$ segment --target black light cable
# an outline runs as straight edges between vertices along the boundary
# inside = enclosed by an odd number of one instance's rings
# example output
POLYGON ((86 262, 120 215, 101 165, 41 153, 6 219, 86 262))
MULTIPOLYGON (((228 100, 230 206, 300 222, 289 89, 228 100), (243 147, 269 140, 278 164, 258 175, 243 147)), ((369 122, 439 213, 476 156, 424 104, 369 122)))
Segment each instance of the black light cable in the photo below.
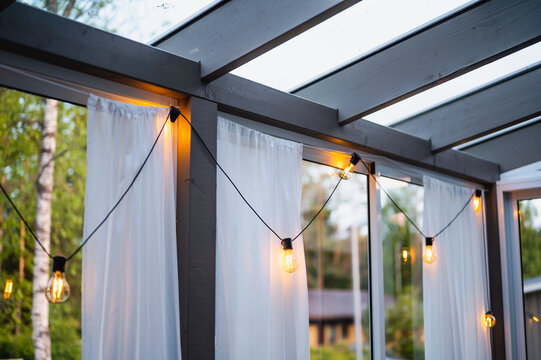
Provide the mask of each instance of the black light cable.
MULTIPOLYGON (((133 186, 149 159, 167 123, 170 118, 170 114, 168 114, 154 142, 131 182, 114 205, 96 227, 77 248, 69 257, 59 256, 53 256, 49 253, 30 227, 28 223, 18 209, 5 189, 0 182, 0 188, 5 196, 27 228, 33 237, 43 250, 53 261, 53 273, 45 288, 45 294, 49 302, 54 303, 63 303, 69 298, 70 292, 70 288, 65 276, 65 266, 66 262, 73 258, 103 225, 125 197, 128 192, 133 186)), ((171 122, 175 122, 176 118, 171 118, 171 122)))
POLYGON ((0 181, 0 188, 3 193, 20 218, 23 222, 25 226, 31 234, 32 236, 42 249, 48 256, 49 258, 53 259, 53 256, 46 249, 35 234, 34 232, 20 212, 7 192, 3 186, 0 181))
MULTIPOLYGON (((299 237, 313 222, 325 207, 337 189, 339 185, 346 176, 341 176, 334 188, 319 210, 302 230, 293 238, 283 238, 276 233, 272 228, 261 216, 248 201, 227 173, 218 162, 198 132, 189 120, 178 108, 171 106, 170 109, 170 113, 171 119, 176 118, 181 115, 188 124, 199 140, 204 148, 211 158, 213 162, 225 176, 232 185, 241 198, 252 211, 269 230, 281 241, 284 249, 291 247, 290 243, 299 237)), ((361 158, 353 152, 350 164, 356 165, 361 158)))
POLYGON ((417 225, 389 194, 381 185, 374 174, 370 170, 364 161, 361 161, 366 168, 374 180, 387 197, 400 213, 404 214, 406 218, 413 226, 419 233, 431 246, 435 238, 442 234, 446 229, 450 227, 459 216, 466 208, 472 199, 477 194, 477 190, 473 192, 464 205, 460 210, 446 226, 439 231, 436 235, 432 236, 426 236, 417 225))

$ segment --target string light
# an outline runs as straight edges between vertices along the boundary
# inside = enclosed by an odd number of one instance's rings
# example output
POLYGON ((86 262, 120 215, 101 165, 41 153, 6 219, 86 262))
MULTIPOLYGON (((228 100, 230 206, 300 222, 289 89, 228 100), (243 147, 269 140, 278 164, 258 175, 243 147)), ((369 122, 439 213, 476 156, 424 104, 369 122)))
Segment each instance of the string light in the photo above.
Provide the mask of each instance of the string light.
POLYGON ((435 248, 433 244, 434 242, 434 238, 430 237, 426 237, 425 240, 425 247, 423 255, 423 259, 425 263, 430 264, 436 261, 437 257, 436 249, 435 248))
POLYGON ((347 180, 352 169, 357 165, 360 160, 361 159, 359 155, 355 153, 353 153, 349 163, 347 167, 342 171, 340 175, 342 179, 347 180))
POLYGON ((3 294, 4 299, 8 299, 11 295, 13 290, 13 281, 11 280, 6 280, 6 282, 4 292, 4 296, 3 294))
POLYGON ((481 190, 476 190, 475 193, 475 195, 473 199, 473 203, 475 211, 478 212, 481 210, 482 198, 481 200, 482 192, 481 190))
POLYGON ((410 256, 409 249, 407 247, 403 247, 401 253, 402 261, 404 264, 408 262, 410 256))
POLYGON ((531 319, 535 322, 539 322, 540 321, 538 317, 534 315, 532 315, 531 319))
POLYGON ((70 287, 65 276, 65 270, 66 258, 61 256, 54 256, 53 261, 52 274, 46 285, 45 289, 45 293, 47 300, 51 303, 63 303, 69 299, 70 293, 70 287))
POLYGON ((491 328, 495 326, 496 322, 496 318, 494 316, 491 312, 492 311, 487 311, 484 315, 482 321, 483 326, 487 328, 491 328))
POLYGON ((282 249, 280 259, 280 263, 282 270, 288 273, 292 273, 296 271, 299 265, 297 257, 293 251, 292 242, 292 238, 286 238, 281 241, 282 249))

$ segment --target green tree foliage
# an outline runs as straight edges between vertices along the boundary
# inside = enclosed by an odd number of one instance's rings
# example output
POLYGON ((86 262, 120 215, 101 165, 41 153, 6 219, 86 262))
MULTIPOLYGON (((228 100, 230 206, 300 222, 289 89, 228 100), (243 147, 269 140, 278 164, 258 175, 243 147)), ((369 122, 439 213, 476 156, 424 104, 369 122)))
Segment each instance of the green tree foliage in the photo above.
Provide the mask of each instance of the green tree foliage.
MULTIPOLYGON (((386 348, 388 356, 406 359, 424 359, 423 327, 422 272, 422 238, 414 228, 390 201, 385 201, 382 210, 383 242, 384 292, 387 302, 385 309, 385 326, 386 348), (402 248, 407 248, 410 255, 408 261, 404 263, 401 256, 402 248)), ((421 214, 418 206, 422 201, 422 187, 410 184, 389 191, 391 196, 419 227, 421 214)))
MULTIPOLYGON (((34 223, 36 191, 37 166, 44 98, 8 89, 0 89, 0 180, 30 224, 34 223)), ((81 241, 84 207, 84 190, 86 174, 86 109, 66 103, 59 103, 56 162, 52 208, 52 236, 51 251, 53 255, 60 254, 69 255, 81 241)), ((27 230, 24 235, 24 251, 20 248, 21 222, 3 196, 0 200, 0 221, 1 243, 0 261, 2 288, 7 278, 14 280, 14 291, 10 298, 2 301, 0 308, 0 357, 33 359, 33 345, 31 337, 32 263, 34 242, 27 230), (19 282, 19 261, 21 256, 24 260, 23 282, 19 282)), ((71 300, 62 305, 50 305, 50 329, 52 341, 52 357, 62 359, 79 359, 81 340, 81 255, 79 254, 67 264, 66 274, 72 290, 71 300)))
POLYGON ((541 207, 541 200, 538 199, 534 200, 525 200, 519 202, 520 225, 520 233, 522 260, 522 268, 524 280, 541 276, 541 226, 536 226, 536 220, 539 221, 539 210, 541 207))

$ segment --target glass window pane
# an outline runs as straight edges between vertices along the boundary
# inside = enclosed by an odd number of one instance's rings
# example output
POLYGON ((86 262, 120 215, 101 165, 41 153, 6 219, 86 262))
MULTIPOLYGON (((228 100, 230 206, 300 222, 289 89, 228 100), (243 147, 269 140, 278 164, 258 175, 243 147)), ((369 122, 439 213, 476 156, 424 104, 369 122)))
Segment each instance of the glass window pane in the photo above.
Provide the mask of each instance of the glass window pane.
POLYGON ((524 308, 527 354, 529 359, 541 359, 541 247, 541 198, 528 200, 522 200, 518 202, 520 227, 520 233, 524 295, 524 308))
MULTIPOLYGON (((399 213, 383 192, 381 196, 382 211, 383 262, 384 288, 385 330, 386 356, 393 359, 424 359, 424 342, 422 272, 422 238, 414 228, 406 219, 403 213, 399 213)), ((382 177, 380 182, 393 199, 401 206, 408 215, 418 226, 422 227, 423 195, 423 187, 396 180, 382 177)))
MULTIPOLYGON (((51 203, 50 236, 50 248, 53 255, 71 253, 80 243, 83 232, 84 205, 86 178, 86 108, 6 88, 0 87, 0 158, 2 162, 0 169, 0 181, 32 228, 36 232, 36 201, 38 190, 37 179, 40 173, 39 155, 42 144, 44 118, 56 113, 57 127, 55 138, 56 146, 51 203)), ((32 338, 32 317, 34 272, 33 267, 36 243, 4 196, 0 194, 0 286, 3 292, 8 279, 12 281, 11 293, 7 299, 2 298, 0 317, 0 358, 34 359, 34 349, 32 338)), ((66 275, 71 291, 69 301, 61 305, 50 306, 48 318, 42 318, 47 324, 51 342, 52 359, 81 359, 81 322, 82 252, 69 261, 66 270, 66 275)), ((45 297, 43 291, 35 296, 45 297)))
MULTIPOLYGON (((305 249, 309 295, 309 329, 312 360, 370 359, 368 291, 368 230, 367 179, 365 175, 351 174, 348 180, 342 182, 334 195, 325 208, 303 235, 305 249)), ((311 220, 324 202, 338 181, 337 169, 305 161, 303 169, 303 184, 302 207, 304 224, 311 220)))
POLYGON ((364 117, 364 119, 383 125, 389 126, 460 96, 466 94, 491 83, 507 77, 514 73, 530 67, 537 66, 541 60, 541 42, 539 42, 465 74, 424 91, 418 94, 396 103, 364 117))
POLYGON ((233 71, 235 74, 280 90, 287 91, 334 69, 393 40, 413 31, 448 13, 453 12, 473 2, 468 0, 448 0, 444 1, 422 0, 364 0, 327 20, 233 71))
POLYGON ((23 0, 21 2, 63 15, 83 23, 103 29, 136 41, 146 43, 176 26, 197 13, 219 1, 215 0, 192 0, 188 1, 172 0, 165 1, 159 0, 132 0, 76 1, 75 5, 71 11, 66 12, 68 1, 50 2, 31 0, 23 0), (54 4, 58 4, 55 11, 54 4))

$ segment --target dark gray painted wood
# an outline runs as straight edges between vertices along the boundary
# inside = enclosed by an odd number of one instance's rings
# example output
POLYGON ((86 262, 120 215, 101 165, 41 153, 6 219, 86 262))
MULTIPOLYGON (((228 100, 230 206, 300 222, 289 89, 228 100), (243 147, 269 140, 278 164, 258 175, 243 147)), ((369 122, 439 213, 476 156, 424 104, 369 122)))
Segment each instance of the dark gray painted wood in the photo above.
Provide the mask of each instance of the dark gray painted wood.
POLYGON ((434 26, 379 51, 364 57, 340 70, 325 77, 295 92, 297 94, 311 100, 339 109, 339 120, 341 124, 347 123, 436 85, 453 78, 535 42, 541 40, 541 2, 537 0, 490 0, 434 26))
POLYGON ((204 86, 201 82, 199 64, 163 51, 74 21, 66 18, 16 2, 0 13, 0 49, 21 54, 33 58, 63 66, 164 95, 173 96, 179 91, 193 95, 204 95, 204 86), (175 88, 176 92, 170 91, 175 88))
POLYGON ((470 147, 463 149, 464 152, 492 161, 500 163, 502 173, 537 161, 541 161, 541 121, 535 123, 511 132, 474 145, 470 147))
POLYGON ((500 252, 500 244, 498 218, 498 210, 496 184, 489 185, 485 194, 485 205, 487 245, 487 250, 489 273, 490 296, 491 310, 496 318, 496 325, 491 330, 492 360, 505 360, 505 331, 504 316, 501 263, 500 252))
POLYGON ((358 0, 299 0, 277 1, 245 0, 234 0, 217 7, 210 13, 187 26, 182 27, 172 34, 168 34, 163 40, 157 40, 154 44, 160 48, 190 59, 201 62, 202 68, 201 74, 204 81, 210 81, 214 80, 325 20, 346 8, 360 1, 358 0))
MULTIPOLYGON (((216 240, 216 167, 184 119, 179 117, 178 121, 177 182, 177 245, 179 278, 182 359, 214 359, 215 311, 215 262, 216 240)), ((216 156, 217 138, 217 107, 215 103, 192 97, 187 106, 181 109, 201 135, 214 156, 216 156)))
POLYGON ((199 80, 198 64, 154 48, 134 42, 40 10, 16 3, 0 14, 0 51, 26 56, 30 61, 20 61, 20 66, 39 74, 46 71, 37 64, 55 65, 70 71, 60 73, 61 79, 77 83, 88 74, 100 78, 169 96, 178 97, 179 92, 204 98, 217 103, 221 110, 267 123, 338 144, 347 144, 352 147, 475 181, 492 182, 499 177, 498 165, 455 151, 446 151, 435 155, 431 154, 429 142, 386 127, 364 121, 344 127, 339 127, 337 121, 337 110, 229 74, 218 79, 205 87, 199 80), (26 26, 27 22, 33 26, 26 26))
POLYGON ((541 62, 534 66, 514 74, 505 79, 487 86, 429 110, 423 113, 405 120, 392 126, 394 128, 431 141, 433 152, 438 152, 480 137, 492 132, 535 117, 541 115, 541 62))
POLYGON ((301 98, 259 84, 233 75, 228 74, 210 84, 207 89, 208 100, 216 101, 219 105, 219 110, 260 121, 283 128, 368 152, 376 154, 461 177, 484 182, 492 182, 499 178, 499 166, 468 155, 458 151, 450 150, 435 154, 431 154, 431 146, 428 141, 364 120, 343 126, 337 126, 335 111, 326 107, 301 98))

